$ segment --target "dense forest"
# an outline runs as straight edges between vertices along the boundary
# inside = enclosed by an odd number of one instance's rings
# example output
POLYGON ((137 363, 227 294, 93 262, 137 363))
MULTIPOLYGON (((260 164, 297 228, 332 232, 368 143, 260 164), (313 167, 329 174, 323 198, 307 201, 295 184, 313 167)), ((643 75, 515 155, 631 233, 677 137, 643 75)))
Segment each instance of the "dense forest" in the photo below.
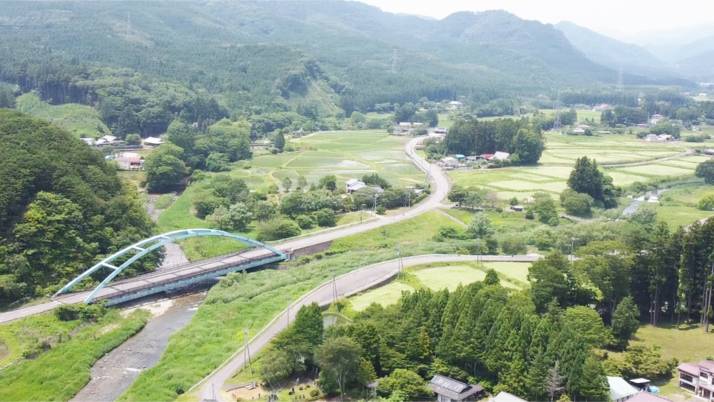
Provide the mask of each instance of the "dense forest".
POLYGON ((493 121, 481 121, 467 117, 454 122, 444 141, 446 149, 449 153, 458 153, 466 155, 478 155, 486 153, 493 153, 499 151, 511 153, 510 161, 515 164, 534 164, 538 162, 544 149, 545 145, 540 129, 536 127, 527 119, 516 120, 512 119, 500 119, 493 121))
POLYGON ((134 2, 128 3, 6 2, 1 12, 0 80, 19 85, 23 92, 35 90, 52 103, 76 102, 95 105, 108 125, 118 133, 139 132, 148 136, 166 128, 174 115, 183 114, 196 120, 217 119, 235 111, 246 115, 291 111, 307 115, 316 111, 322 116, 372 110, 380 103, 404 103, 425 97, 436 101, 462 96, 484 101, 515 91, 535 92, 557 86, 584 86, 613 83, 617 74, 586 59, 552 26, 520 19, 506 12, 458 13, 439 21, 391 14, 356 2, 317 1, 313 2, 218 2, 206 4, 195 2, 134 2))
MULTIPOLYGON (((45 295, 93 264, 99 256, 107 254, 151 234, 151 225, 134 189, 122 184, 114 168, 105 161, 102 155, 68 133, 45 122, 9 110, 0 110, 0 184, 0 291, 0 305, 20 301, 25 297, 45 295)), ((131 271, 144 269, 139 265, 131 271)))

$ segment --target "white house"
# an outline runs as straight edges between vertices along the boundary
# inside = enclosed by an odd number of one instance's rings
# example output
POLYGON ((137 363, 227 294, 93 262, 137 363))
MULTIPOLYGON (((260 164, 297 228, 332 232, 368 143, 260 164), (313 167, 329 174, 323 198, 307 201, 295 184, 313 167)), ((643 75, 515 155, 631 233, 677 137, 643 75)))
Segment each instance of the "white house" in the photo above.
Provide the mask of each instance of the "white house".
POLYGON ((143 145, 146 146, 151 147, 155 147, 160 145, 164 143, 164 142, 161 138, 155 137, 147 137, 147 138, 143 140, 143 145))
POLYGON ((98 146, 112 145, 118 142, 116 137, 112 135, 105 135, 95 141, 95 145, 98 146))
POLYGON ((498 393, 495 397, 490 398, 489 402, 527 402, 526 400, 504 391, 498 393))
POLYGON ((143 160, 141 156, 137 153, 133 152, 123 152, 116 155, 115 160, 120 170, 141 170, 143 167, 143 160))
POLYGON ((609 387, 610 400, 613 402, 623 402, 627 400, 639 392, 641 391, 634 387, 621 377, 607 376, 607 379, 609 387))
POLYGON ((663 115, 659 114, 655 114, 653 115, 652 115, 649 121, 650 125, 652 125, 654 126, 666 118, 663 115))
POLYGON ((495 160, 504 161, 509 159, 510 155, 509 153, 500 151, 496 151, 493 155, 492 159, 495 160))
POLYGON ((347 193, 351 193, 366 187, 365 183, 359 180, 355 179, 350 179, 346 181, 346 191, 347 193))
POLYGON ((483 387, 477 384, 475 385, 467 384, 449 377, 448 377, 437 374, 430 381, 429 386, 434 393, 437 394, 437 401, 441 402, 474 401, 483 391, 483 387))
POLYGON ((683 363, 678 366, 679 376, 679 386, 682 388, 692 392, 698 397, 708 402, 714 402, 714 360, 705 360, 698 363, 683 363))
POLYGON ((443 158, 439 161, 439 165, 447 169, 453 169, 459 167, 459 161, 455 158, 451 156, 448 156, 443 158))
POLYGON ((93 138, 85 137, 81 137, 80 140, 81 140, 88 145, 92 146, 93 145, 95 144, 95 139, 93 138))

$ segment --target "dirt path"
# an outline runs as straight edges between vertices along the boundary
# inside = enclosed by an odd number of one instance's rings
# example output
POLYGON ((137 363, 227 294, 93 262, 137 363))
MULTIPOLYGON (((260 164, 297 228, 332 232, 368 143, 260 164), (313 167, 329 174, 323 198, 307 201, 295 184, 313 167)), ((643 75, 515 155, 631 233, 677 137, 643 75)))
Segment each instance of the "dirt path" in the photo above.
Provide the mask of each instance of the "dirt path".
MULTIPOLYGON (((164 270, 179 265, 188 263, 189 261, 179 244, 174 243, 168 243, 164 248, 165 255, 161 264, 156 270, 164 270)), ((147 212, 152 221, 156 223, 163 209, 156 208, 156 204, 158 200, 162 195, 156 194, 147 194, 147 201, 146 206, 147 212)), ((177 196, 176 192, 171 194, 175 201, 177 196)))

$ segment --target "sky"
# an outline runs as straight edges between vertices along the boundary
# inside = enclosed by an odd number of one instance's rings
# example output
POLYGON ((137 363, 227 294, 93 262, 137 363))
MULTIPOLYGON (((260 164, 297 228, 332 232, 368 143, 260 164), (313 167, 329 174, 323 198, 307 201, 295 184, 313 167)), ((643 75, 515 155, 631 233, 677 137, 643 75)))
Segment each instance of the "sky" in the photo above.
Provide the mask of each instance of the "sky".
POLYGON ((385 11, 441 18, 457 11, 480 11, 494 9, 503 9, 525 19, 536 20, 547 23, 555 23, 566 20, 616 38, 636 42, 646 42, 649 32, 666 32, 675 33, 696 28, 702 25, 714 25, 714 0, 704 0, 582 0, 359 0, 365 3, 376 6, 385 11))

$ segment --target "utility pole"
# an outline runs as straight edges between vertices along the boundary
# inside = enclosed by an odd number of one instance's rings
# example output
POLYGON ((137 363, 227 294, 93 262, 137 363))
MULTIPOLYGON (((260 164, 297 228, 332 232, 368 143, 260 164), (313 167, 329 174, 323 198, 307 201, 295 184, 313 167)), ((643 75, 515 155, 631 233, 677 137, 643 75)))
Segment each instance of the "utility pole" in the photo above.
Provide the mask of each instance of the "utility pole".
POLYGON ((403 263, 400 247, 401 246, 397 245, 397 249, 398 265, 398 277, 401 277, 404 268, 403 263))
POLYGON ((244 363, 248 365, 251 375, 253 375, 253 371, 252 369, 250 352, 249 348, 248 333, 248 329, 246 328, 245 327, 243 331, 244 335, 244 363))
POLYGON ((333 298, 333 303, 336 303, 338 296, 336 281, 336 277, 334 275, 333 278, 332 282, 333 298))

